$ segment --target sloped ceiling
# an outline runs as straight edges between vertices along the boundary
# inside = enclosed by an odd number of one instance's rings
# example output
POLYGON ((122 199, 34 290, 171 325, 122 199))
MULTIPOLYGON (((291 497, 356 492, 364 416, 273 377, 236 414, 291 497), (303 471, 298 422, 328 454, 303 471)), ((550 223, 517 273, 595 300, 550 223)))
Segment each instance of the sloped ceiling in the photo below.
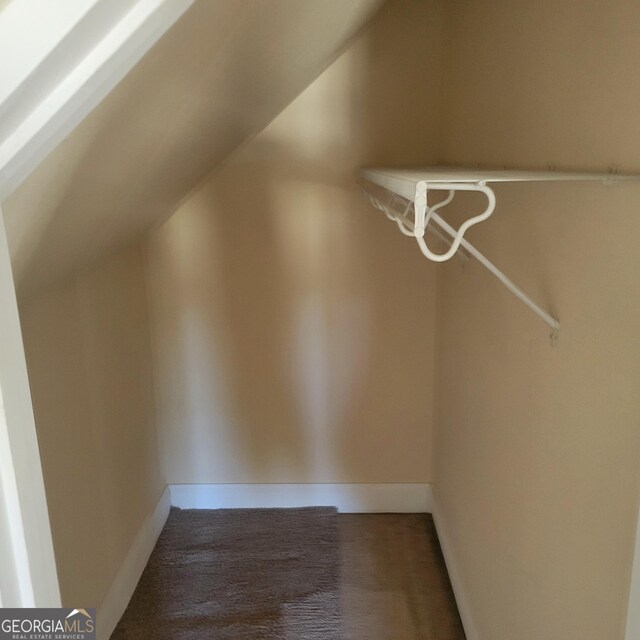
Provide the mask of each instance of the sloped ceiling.
POLYGON ((92 113, 47 158, 3 205, 18 293, 22 298, 123 246, 169 216, 183 198, 237 147, 264 128, 285 106, 319 75, 379 6, 380 0, 200 0, 193 6, 92 113))

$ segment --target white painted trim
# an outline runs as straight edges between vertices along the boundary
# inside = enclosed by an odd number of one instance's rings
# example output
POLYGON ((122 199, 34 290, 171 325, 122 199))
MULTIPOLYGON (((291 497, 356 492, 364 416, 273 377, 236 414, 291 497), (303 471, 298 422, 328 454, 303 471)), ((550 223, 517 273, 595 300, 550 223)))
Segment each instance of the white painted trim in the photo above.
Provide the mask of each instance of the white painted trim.
POLYGON ((461 577, 453 543, 448 526, 445 521, 435 491, 432 495, 432 513, 444 559, 467 640, 482 640, 473 620, 468 594, 461 577))
POLYGON ((16 475, 9 438, 9 430, 5 413, 2 392, 0 387, 0 587, 8 606, 21 608, 35 606, 32 579, 30 570, 29 555, 21 511, 20 500, 16 475))
POLYGON ((97 612, 97 640, 108 640, 125 610, 131 598, 148 560, 168 517, 171 504, 169 488, 166 487, 154 510, 148 516, 139 530, 103 602, 97 612))
MULTIPOLYGON (((7 197, 35 168, 54 147, 93 109, 191 5, 194 0, 136 0, 135 4, 91 50, 57 82, 55 86, 32 111, 25 113, 22 120, 0 145, 0 201, 7 197)), ((80 21, 77 27, 87 29, 90 38, 94 33, 94 26, 86 21, 80 21)))
POLYGON ((0 581, 3 602, 6 607, 60 607, 60 594, 42 471, 14 284, 2 213, 0 208, 0 493, 0 544, 0 581))
POLYGON ((636 528, 636 534, 629 595, 625 636, 625 640, 640 640, 640 512, 639 510, 636 528))
POLYGON ((387 512, 431 512, 431 485, 427 483, 369 484, 320 484, 170 484, 172 505, 182 508, 205 509, 228 508, 285 508, 315 506, 336 506, 341 512, 362 513, 387 512))
POLYGON ((2 130, 6 123, 7 112, 14 110, 7 107, 22 88, 28 87, 34 74, 42 73, 42 68, 53 52, 59 48, 65 49, 66 40, 73 39, 73 30, 102 0, 66 0, 61 3, 52 3, 48 0, 21 0, 17 2, 10 2, 0 13, 0 57, 12 63, 3 65, 0 71, 0 138, 3 139, 2 130))

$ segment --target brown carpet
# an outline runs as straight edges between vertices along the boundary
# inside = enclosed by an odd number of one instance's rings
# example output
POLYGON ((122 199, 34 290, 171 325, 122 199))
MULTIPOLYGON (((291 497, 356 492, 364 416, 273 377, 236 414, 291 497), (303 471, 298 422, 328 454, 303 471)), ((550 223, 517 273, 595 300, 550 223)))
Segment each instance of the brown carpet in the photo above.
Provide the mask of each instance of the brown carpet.
POLYGON ((430 516, 413 514, 385 514, 365 515, 339 514, 331 508, 251 510, 185 510, 173 509, 132 599, 111 640, 197 640, 465 640, 430 516))

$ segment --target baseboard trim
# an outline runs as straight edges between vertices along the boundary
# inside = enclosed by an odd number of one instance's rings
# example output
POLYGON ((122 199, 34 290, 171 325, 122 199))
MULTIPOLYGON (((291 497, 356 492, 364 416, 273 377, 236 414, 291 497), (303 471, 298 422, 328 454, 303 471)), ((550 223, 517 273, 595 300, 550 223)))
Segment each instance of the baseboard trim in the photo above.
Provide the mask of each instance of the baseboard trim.
POLYGON ((473 620, 469 604, 468 593, 463 584, 449 530, 445 520, 436 494, 432 493, 432 513, 438 537, 453 590, 456 602, 467 640, 481 640, 481 639, 473 620))
POLYGON ((640 639, 640 608, 637 606, 640 601, 640 512, 639 512, 636 526, 634 550, 634 555, 632 563, 631 580, 630 585, 625 632, 624 640, 636 640, 640 639))
POLYGON ((285 508, 315 506, 336 506, 339 511, 348 513, 403 512, 431 513, 431 485, 426 483, 380 484, 321 484, 169 484, 172 505, 182 508, 199 509, 238 508, 285 508))
POLYGON ((140 528, 102 604, 97 610, 97 618, 96 633, 98 640, 108 640, 125 610, 135 589, 169 514, 171 499, 169 487, 166 487, 154 510, 149 514, 140 528))

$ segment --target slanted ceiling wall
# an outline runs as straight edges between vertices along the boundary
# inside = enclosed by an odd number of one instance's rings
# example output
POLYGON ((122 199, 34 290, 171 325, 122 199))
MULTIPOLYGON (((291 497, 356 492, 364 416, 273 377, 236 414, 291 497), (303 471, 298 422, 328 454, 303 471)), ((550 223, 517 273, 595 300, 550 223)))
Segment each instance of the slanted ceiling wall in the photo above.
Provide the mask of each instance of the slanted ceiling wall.
POLYGON ((197 0, 191 7, 77 128, 53 151, 3 205, 18 293, 24 298, 126 246, 149 229, 167 219, 180 201, 237 147, 258 133, 329 65, 382 2, 378 0, 197 0))
MULTIPOLYGON (((360 163, 417 164, 438 161, 505 166, 605 170, 611 162, 630 172, 640 168, 640 130, 635 124, 640 87, 628 64, 640 58, 640 17, 635 0, 519 3, 459 0, 446 3, 400 0, 390 2, 355 44, 274 121, 205 182, 167 223, 145 238, 147 307, 109 319, 86 312, 81 335, 91 335, 106 323, 132 322, 147 312, 152 330, 142 329, 136 340, 149 345, 157 403, 145 396, 146 411, 154 411, 162 471, 169 482, 432 481, 468 608, 469 640, 619 640, 623 638, 640 470, 638 300, 638 188, 632 185, 505 185, 498 188, 498 208, 490 221, 471 230, 471 239, 514 279, 559 316, 562 326, 558 345, 550 347, 545 326, 476 265, 429 265, 410 241, 362 204, 353 185, 353 170, 360 163)), ((45 329, 79 321, 66 293, 70 279, 22 306, 35 407, 59 393, 71 409, 79 377, 64 358, 79 360, 77 340, 44 340, 45 329)), ((103 309, 122 299, 121 280, 141 283, 142 262, 114 256, 86 278, 109 279, 103 299, 88 306, 103 309)), ((39 430, 70 441, 83 432, 83 415, 54 423, 55 412, 39 411, 39 430)), ((42 436, 40 445, 62 455, 47 489, 62 492, 65 466, 81 476, 66 448, 42 436)), ((86 542, 82 529, 54 530, 59 556, 86 542)), ((129 358, 115 329, 105 339, 116 377, 129 358)), ((125 418, 95 401, 100 422, 117 433, 125 418)), ((80 566, 71 581, 99 574, 106 585, 109 568, 80 566)), ((145 428, 133 423, 119 437, 124 448, 128 437, 144 438, 145 428)), ((141 487, 157 487, 151 462, 141 487)), ((124 539, 131 535, 126 515, 119 514, 124 539)), ((117 389, 112 380, 98 380, 98 389, 117 389)), ((115 481, 112 469, 103 466, 102 481, 115 481)))

